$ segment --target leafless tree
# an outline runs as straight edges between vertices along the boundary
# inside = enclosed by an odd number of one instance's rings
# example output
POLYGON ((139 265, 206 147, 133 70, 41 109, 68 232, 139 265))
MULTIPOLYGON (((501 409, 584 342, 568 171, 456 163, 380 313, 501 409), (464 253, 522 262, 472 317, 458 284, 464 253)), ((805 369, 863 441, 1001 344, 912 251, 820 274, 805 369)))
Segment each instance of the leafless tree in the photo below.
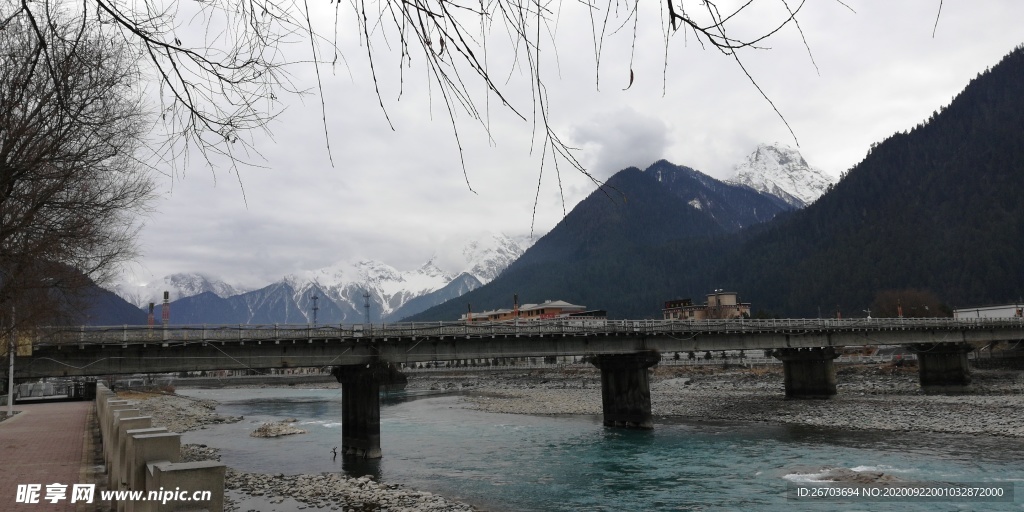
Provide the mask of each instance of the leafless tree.
POLYGON ((136 55, 124 42, 103 37, 94 23, 53 13, 40 25, 25 17, 5 17, 0 35, 0 316, 0 323, 10 329, 11 309, 16 306, 17 327, 21 328, 35 324, 56 321, 55 315, 73 313, 79 308, 75 298, 94 281, 101 282, 110 277, 119 264, 135 256, 136 218, 152 195, 153 185, 148 168, 140 155, 153 120, 146 114, 140 99, 136 55))
POLYGON ((873 317, 901 317, 910 318, 933 317, 947 317, 952 316, 952 311, 932 291, 916 289, 899 289, 895 290, 882 290, 877 293, 870 310, 873 317))

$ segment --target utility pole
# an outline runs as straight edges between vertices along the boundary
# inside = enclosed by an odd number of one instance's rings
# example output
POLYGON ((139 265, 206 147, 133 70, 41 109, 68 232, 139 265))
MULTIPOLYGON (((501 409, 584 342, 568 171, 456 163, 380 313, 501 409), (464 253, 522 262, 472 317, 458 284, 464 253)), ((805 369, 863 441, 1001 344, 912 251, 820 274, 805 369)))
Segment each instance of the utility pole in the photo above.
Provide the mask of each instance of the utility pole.
POLYGON ((13 409, 14 393, 13 389, 14 383, 14 356, 16 348, 15 325, 15 306, 11 305, 11 317, 10 321, 11 325, 8 344, 9 359, 8 382, 7 418, 10 418, 13 414, 13 409))
POLYGON ((364 295, 363 293, 365 312, 365 321, 368 326, 370 323, 370 295, 368 291, 364 289, 364 295))
POLYGON ((318 309, 317 302, 319 297, 314 294, 311 298, 312 302, 313 300, 313 305, 312 309, 313 313, 312 323, 313 327, 317 327, 317 313, 318 309))

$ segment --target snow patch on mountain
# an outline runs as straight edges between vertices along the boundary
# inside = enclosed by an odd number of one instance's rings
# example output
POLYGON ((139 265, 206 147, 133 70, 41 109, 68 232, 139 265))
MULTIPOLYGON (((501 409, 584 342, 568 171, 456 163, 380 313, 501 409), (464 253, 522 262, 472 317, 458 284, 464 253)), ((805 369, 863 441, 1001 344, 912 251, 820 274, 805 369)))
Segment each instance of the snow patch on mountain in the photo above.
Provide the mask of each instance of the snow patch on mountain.
POLYGON ((726 182, 748 186, 761 192, 773 195, 798 208, 809 205, 822 195, 835 180, 819 169, 810 166, 797 150, 783 144, 761 144, 741 163, 734 167, 734 174, 726 182))
POLYGON ((441 289, 456 277, 438 268, 431 260, 415 270, 400 271, 385 263, 369 260, 363 260, 355 263, 342 262, 316 270, 286 276, 284 281, 295 290, 295 302, 304 304, 312 290, 318 290, 337 303, 347 303, 357 310, 361 310, 365 301, 364 294, 369 294, 375 315, 386 316, 406 303, 410 299, 441 289))
MULTIPOLYGON (((264 288, 247 293, 244 308, 248 308, 250 320, 259 312, 274 318, 304 318, 311 321, 313 305, 317 306, 323 320, 333 314, 339 314, 349 321, 356 321, 353 314, 362 318, 368 294, 371 307, 371 321, 391 320, 390 316, 397 311, 404 315, 417 313, 404 305, 415 299, 439 292, 433 299, 416 301, 428 307, 467 292, 494 279, 524 252, 521 242, 502 234, 487 234, 465 243, 459 251, 445 251, 455 256, 442 264, 435 255, 416 269, 403 271, 383 262, 371 260, 344 261, 322 268, 291 274, 264 288)), ((223 299, 247 292, 203 273, 173 274, 159 281, 141 284, 118 283, 111 290, 143 309, 150 302, 161 303, 164 290, 168 290, 172 301, 210 291, 223 299)))
POLYGON ((175 273, 156 281, 141 283, 127 281, 116 283, 110 290, 129 302, 140 308, 147 309, 150 302, 158 305, 163 302, 163 295, 165 291, 169 292, 169 300, 173 301, 178 299, 197 295, 204 292, 211 292, 220 297, 227 297, 243 293, 249 290, 231 285, 217 278, 201 273, 175 273))
POLYGON ((464 247, 462 253, 465 259, 465 265, 462 270, 477 278, 482 284, 486 284, 495 278, 514 261, 519 258, 525 250, 520 243, 508 236, 501 234, 493 234, 478 240, 470 242, 464 247))

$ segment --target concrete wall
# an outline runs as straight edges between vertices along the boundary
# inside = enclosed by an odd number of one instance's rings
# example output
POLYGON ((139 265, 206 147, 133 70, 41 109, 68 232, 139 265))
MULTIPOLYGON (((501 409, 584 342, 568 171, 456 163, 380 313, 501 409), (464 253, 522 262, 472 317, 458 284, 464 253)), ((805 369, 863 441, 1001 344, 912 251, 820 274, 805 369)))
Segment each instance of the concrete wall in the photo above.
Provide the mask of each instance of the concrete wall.
POLYGON ((151 417, 141 415, 130 401, 120 399, 100 382, 97 386, 95 402, 108 478, 108 490, 141 491, 145 499, 118 501, 115 508, 120 512, 157 512, 184 510, 206 510, 210 512, 223 512, 225 465, 215 461, 180 463, 180 434, 168 432, 166 428, 154 426, 151 417))
POLYGON ((145 511, 162 512, 203 509, 211 511, 219 511, 224 509, 224 478, 226 469, 223 464, 211 461, 184 463, 173 463, 169 462, 148 463, 146 477, 146 491, 159 497, 159 501, 147 501, 145 511), (178 489, 189 491, 179 496, 174 496, 178 489), (199 493, 208 492, 210 500, 202 500, 206 497, 199 493))

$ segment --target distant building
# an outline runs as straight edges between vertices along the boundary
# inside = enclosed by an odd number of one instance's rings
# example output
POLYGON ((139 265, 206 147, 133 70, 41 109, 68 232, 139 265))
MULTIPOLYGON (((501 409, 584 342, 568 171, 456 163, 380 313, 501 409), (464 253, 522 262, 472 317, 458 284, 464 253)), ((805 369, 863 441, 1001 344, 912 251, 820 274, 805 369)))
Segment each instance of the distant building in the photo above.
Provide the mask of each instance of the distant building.
POLYGON ((460 321, 482 322, 489 321, 505 321, 517 319, 524 320, 536 320, 560 318, 607 318, 607 313, 603 310, 587 310, 585 306, 576 305, 560 300, 549 300, 539 304, 526 304, 519 306, 515 306, 511 309, 500 309, 478 312, 468 312, 460 317, 460 321))
POLYGON ((955 319, 994 318, 1018 318, 1024 316, 1024 304, 1020 303, 1014 303, 1012 304, 1000 305, 972 308, 954 309, 953 314, 955 319))
POLYGON ((665 302, 663 310, 663 320, 693 320, 739 318, 746 318, 750 316, 750 303, 740 303, 736 292, 726 292, 722 290, 716 290, 712 293, 708 294, 706 303, 702 305, 694 305, 691 299, 678 299, 665 302))

